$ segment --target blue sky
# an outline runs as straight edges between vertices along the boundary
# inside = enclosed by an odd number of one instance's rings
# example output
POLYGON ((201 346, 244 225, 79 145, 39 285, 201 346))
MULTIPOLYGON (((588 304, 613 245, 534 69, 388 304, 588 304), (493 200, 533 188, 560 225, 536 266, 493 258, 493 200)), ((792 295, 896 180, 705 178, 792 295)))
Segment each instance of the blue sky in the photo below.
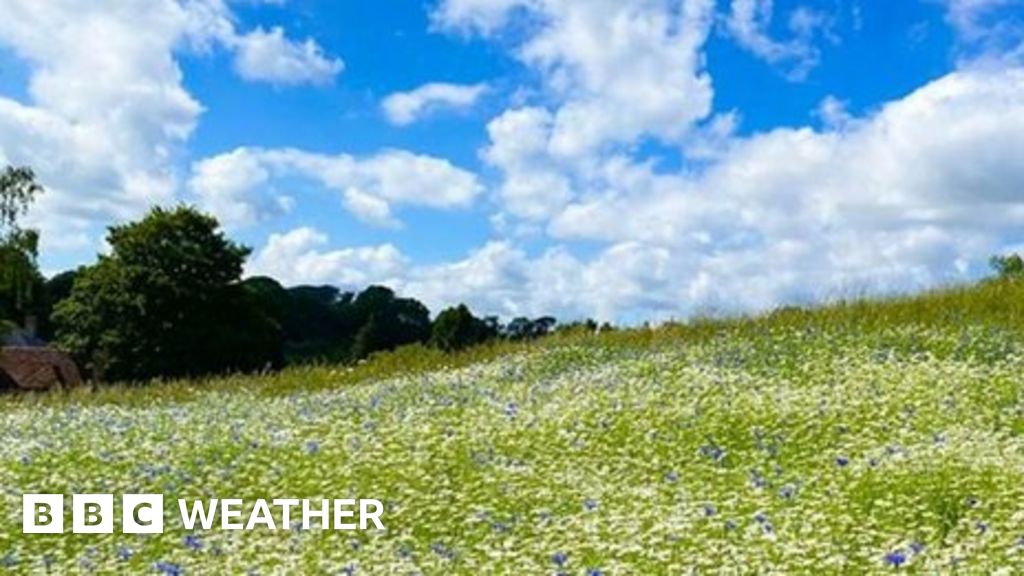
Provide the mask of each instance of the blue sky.
POLYGON ((912 0, 884 3, 849 0, 433 0, 423 2, 332 0, 0 0, 5 19, 0 25, 0 163, 33 165, 49 191, 30 216, 44 234, 43 268, 51 272, 90 262, 102 249, 105 226, 139 216, 155 204, 193 203, 217 215, 232 235, 255 250, 248 273, 273 275, 286 284, 329 283, 352 289, 379 282, 423 299, 435 309, 465 301, 483 313, 656 321, 715 311, 743 311, 873 292, 911 290, 978 277, 990 253, 1018 249, 1024 217, 1024 165, 1011 150, 1024 148, 1024 3, 1019 0, 912 0))

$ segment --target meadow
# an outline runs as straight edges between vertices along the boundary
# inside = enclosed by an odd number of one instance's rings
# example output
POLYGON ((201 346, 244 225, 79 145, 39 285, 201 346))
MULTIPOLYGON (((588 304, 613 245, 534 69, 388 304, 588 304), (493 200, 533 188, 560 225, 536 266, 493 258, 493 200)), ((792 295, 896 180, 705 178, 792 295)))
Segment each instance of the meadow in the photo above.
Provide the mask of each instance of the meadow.
POLYGON ((814 310, 787 309, 760 318, 697 321, 654 329, 558 336, 533 344, 500 344, 451 356, 418 347, 378 356, 357 367, 300 367, 275 375, 106 388, 91 392, 0 399, 0 567, 23 573, 89 573, 570 574, 589 575, 709 573, 1015 573, 1024 567, 1024 283, 995 282, 903 298, 838 304, 814 310), (22 492, 85 493, 164 493, 166 498, 374 497, 386 503, 385 532, 182 532, 175 522, 160 536, 23 536, 20 532, 22 492))

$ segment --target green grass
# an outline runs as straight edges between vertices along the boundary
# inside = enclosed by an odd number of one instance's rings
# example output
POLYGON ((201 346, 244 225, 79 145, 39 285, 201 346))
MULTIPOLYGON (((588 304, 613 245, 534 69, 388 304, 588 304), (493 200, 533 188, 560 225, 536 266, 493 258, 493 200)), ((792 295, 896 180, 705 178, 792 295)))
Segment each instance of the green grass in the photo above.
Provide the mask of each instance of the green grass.
POLYGON ((0 526, 0 560, 15 571, 148 572, 162 561, 195 573, 277 572, 477 574, 482 573, 658 574, 700 571, 862 574, 866 572, 977 573, 1024 570, 1024 498, 1024 283, 997 282, 884 300, 848 302, 812 310, 787 310, 756 318, 710 319, 652 329, 556 336, 535 344, 498 344, 450 356, 418 347, 378 356, 356 367, 310 366, 272 375, 108 388, 0 399, 0 483, 5 520, 0 526), (208 497, 372 497, 387 503, 386 533, 292 532, 200 533, 201 549, 188 549, 177 524, 175 498, 208 497), (20 534, 20 495, 25 492, 90 493, 164 492, 169 502, 168 532, 160 537, 106 536, 27 537, 20 534), (885 560, 905 559, 898 569, 885 560))

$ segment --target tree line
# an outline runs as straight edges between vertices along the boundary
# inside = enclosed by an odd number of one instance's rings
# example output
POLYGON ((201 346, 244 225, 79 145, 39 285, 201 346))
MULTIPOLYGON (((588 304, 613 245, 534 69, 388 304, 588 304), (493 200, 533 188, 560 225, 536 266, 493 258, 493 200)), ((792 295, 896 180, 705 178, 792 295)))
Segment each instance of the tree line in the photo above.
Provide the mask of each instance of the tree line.
MULTIPOLYGON (((444 310, 434 319, 425 304, 411 298, 403 298, 385 286, 371 286, 360 292, 344 292, 333 286, 285 287, 270 277, 243 278, 243 268, 251 250, 228 239, 215 218, 191 207, 155 208, 138 221, 110 227, 106 239, 110 250, 93 264, 44 279, 37 266, 39 234, 18 224, 35 197, 43 192, 29 168, 6 168, 0 175, 0 317, 10 327, 37 318, 39 335, 66 351, 97 381, 138 381, 277 369, 289 364, 313 362, 357 362, 375 353, 417 343, 451 352, 499 339, 528 340, 546 336, 557 328, 554 317, 518 318, 505 325, 495 317, 479 318, 464 304, 444 310)), ((597 329, 596 322, 570 324, 566 329, 597 329)))

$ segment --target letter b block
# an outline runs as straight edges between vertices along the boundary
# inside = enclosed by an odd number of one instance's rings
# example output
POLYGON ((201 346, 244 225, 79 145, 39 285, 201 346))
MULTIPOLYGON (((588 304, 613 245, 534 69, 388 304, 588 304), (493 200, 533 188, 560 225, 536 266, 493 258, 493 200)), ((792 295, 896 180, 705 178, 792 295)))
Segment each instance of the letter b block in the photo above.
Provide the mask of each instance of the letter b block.
POLYGON ((63 517, 63 495, 57 494, 23 494, 23 534, 63 534, 64 530, 63 517))
POLYGON ((72 516, 73 532, 77 534, 113 534, 113 524, 114 508, 113 495, 93 494, 75 494, 72 498, 72 516))

